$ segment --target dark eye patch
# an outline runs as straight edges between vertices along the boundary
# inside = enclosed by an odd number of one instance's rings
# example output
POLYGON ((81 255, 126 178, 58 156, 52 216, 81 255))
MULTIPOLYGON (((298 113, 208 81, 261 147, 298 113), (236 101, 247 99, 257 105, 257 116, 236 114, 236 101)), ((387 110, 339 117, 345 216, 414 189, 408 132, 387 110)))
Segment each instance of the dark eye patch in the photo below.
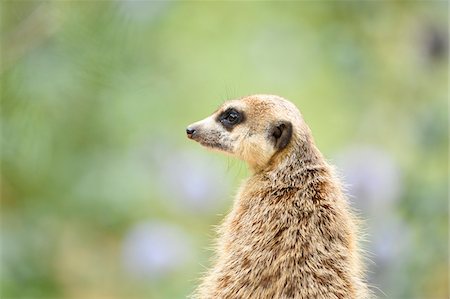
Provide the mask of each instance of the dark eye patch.
POLYGON ((235 126, 240 123, 242 123, 245 119, 245 114, 239 111, 234 108, 228 108, 228 109, 224 111, 219 115, 217 120, 228 130, 230 130, 235 126))

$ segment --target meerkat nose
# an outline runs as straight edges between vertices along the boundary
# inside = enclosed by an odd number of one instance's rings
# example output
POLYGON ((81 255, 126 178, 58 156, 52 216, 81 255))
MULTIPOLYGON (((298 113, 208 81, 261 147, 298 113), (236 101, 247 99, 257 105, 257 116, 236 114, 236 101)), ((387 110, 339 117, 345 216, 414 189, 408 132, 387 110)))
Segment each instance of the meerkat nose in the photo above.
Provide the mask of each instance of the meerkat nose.
POLYGON ((192 138, 196 131, 195 129, 188 127, 186 130, 186 131, 188 138, 192 139, 192 138))

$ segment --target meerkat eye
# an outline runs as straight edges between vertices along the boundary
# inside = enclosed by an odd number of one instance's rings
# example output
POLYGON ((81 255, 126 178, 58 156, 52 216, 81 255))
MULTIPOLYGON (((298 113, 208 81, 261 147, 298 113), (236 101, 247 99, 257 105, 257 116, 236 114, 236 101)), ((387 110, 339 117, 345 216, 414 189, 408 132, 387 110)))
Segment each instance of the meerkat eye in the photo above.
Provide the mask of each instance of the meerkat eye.
POLYGON ((243 121, 244 116, 238 111, 232 108, 225 111, 220 115, 219 120, 225 128, 229 128, 230 129, 237 124, 243 121))
POLYGON ((226 120, 230 123, 233 124, 237 121, 239 116, 237 112, 235 111, 231 111, 227 117, 226 116, 226 120))

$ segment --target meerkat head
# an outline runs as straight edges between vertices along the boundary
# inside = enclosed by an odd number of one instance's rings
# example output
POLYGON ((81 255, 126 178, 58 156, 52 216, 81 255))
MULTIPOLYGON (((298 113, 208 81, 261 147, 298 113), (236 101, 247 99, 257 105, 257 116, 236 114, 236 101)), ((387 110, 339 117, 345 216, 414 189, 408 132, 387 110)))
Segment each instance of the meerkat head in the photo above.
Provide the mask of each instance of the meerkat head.
POLYGON ((298 110, 292 103, 278 96, 266 95, 253 95, 236 100, 232 100, 225 103, 215 112, 210 116, 188 126, 186 130, 188 138, 195 140, 207 148, 224 152, 247 162, 253 170, 262 169, 270 163, 274 156, 278 156, 285 152, 288 152, 288 148, 301 136, 302 132, 308 131, 298 110))

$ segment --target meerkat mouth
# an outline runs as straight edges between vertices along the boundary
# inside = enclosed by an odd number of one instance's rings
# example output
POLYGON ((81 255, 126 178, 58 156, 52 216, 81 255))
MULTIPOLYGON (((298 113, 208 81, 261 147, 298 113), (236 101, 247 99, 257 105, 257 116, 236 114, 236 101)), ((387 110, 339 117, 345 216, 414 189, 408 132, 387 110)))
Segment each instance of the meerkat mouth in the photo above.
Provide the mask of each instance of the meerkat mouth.
POLYGON ((214 142, 202 140, 198 140, 199 143, 203 146, 207 148, 219 150, 226 152, 231 152, 231 149, 227 146, 223 144, 218 142, 214 142))
POLYGON ((193 127, 189 127, 186 129, 187 137, 190 139, 195 141, 199 143, 203 146, 207 148, 221 151, 226 152, 231 152, 231 148, 225 143, 217 141, 221 139, 221 133, 217 131, 213 130, 204 132, 204 130, 193 127))

